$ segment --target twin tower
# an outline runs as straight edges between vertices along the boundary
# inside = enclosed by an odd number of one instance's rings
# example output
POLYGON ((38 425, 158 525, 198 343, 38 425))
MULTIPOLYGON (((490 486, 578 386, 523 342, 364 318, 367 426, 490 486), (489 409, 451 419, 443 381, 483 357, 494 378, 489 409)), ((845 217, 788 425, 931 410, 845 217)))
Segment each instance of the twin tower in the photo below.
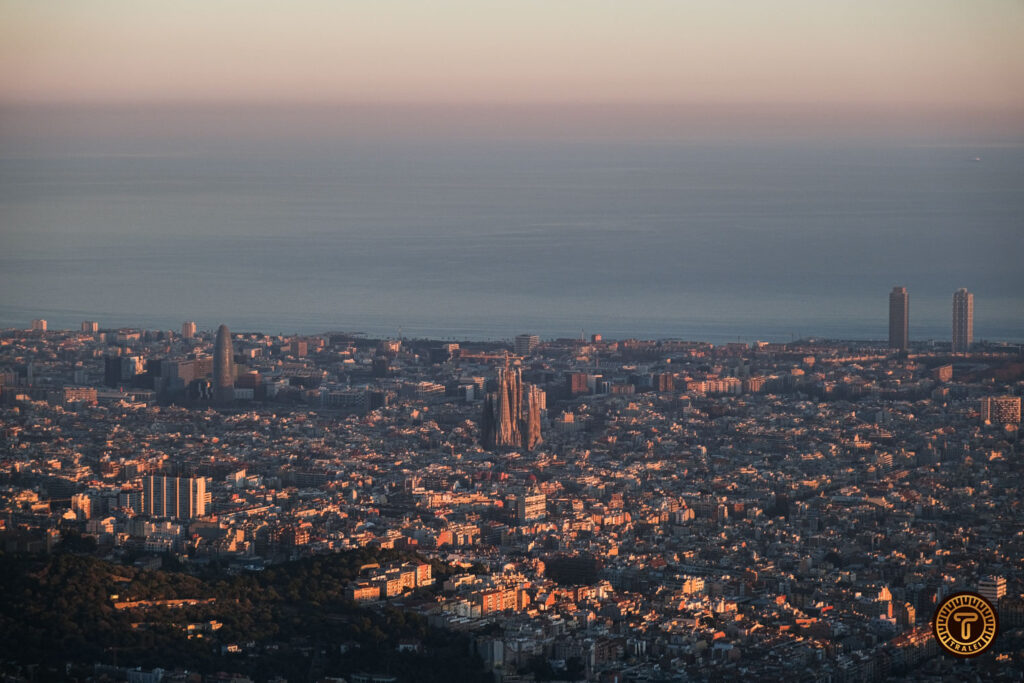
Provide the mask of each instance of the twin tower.
MULTIPOLYGON (((973 311, 974 295, 965 288, 961 288, 953 294, 952 349, 954 353, 967 352, 973 342, 973 311)), ((909 295, 905 287, 894 287, 889 297, 889 348, 907 351, 909 345, 909 295)))

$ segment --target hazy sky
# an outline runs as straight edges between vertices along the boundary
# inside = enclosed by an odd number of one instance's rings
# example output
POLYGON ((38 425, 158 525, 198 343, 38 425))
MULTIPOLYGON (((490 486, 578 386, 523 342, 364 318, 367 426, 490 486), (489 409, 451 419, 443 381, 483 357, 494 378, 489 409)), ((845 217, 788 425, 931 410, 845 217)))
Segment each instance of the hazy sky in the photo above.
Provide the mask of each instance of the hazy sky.
POLYGON ((195 101, 512 103, 574 102, 770 104, 809 102, 894 107, 946 106, 1012 110, 1024 107, 1024 3, 1020 0, 622 0, 419 0, 159 0, 0 0, 0 102, 98 101, 195 101))

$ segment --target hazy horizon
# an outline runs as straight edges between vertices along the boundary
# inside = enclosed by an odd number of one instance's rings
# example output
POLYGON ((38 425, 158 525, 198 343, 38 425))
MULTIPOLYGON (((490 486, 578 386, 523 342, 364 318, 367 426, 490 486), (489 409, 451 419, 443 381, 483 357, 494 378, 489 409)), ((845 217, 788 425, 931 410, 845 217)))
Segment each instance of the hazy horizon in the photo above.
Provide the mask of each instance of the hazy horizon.
POLYGON ((161 153, 206 150, 210 144, 228 147, 236 144, 318 151, 333 142, 378 144, 398 141, 427 144, 464 141, 505 142, 551 140, 567 142, 626 142, 660 144, 783 144, 800 143, 965 145, 969 147, 1024 144, 1024 111, 932 110, 926 119, 915 108, 900 112, 824 105, 621 104, 388 104, 148 103, 0 104, 0 149, 8 153, 95 153, 130 146, 136 153, 148 147, 161 153))
POLYGON ((395 4, 358 0, 342 3, 301 0, 282 6, 270 0, 158 3, 105 0, 82 3, 43 3, 26 0, 1 0, 0 5, 0 102, 232 102, 503 103, 627 103, 778 104, 815 102, 856 108, 865 105, 894 111, 965 106, 983 111, 1024 110, 1024 4, 1002 0, 928 0, 837 2, 785 0, 739 5, 708 1, 637 0, 631 3, 579 0, 476 3, 466 0, 395 4))

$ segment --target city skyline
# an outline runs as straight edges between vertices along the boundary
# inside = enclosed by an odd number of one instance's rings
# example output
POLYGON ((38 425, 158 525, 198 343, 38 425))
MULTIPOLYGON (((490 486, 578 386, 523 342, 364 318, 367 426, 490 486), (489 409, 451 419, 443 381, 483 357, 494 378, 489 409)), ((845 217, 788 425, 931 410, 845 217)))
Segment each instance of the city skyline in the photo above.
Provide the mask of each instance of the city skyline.
MULTIPOLYGON (((919 338, 914 340, 910 333, 909 314, 909 293, 906 287, 895 286, 889 294, 888 321, 888 348, 906 351, 911 341, 935 343, 934 339, 919 338)), ((953 295, 951 348, 953 352, 968 352, 974 340, 974 294, 961 287, 953 295)), ((214 374, 222 388, 228 387, 229 379, 233 386, 234 370, 231 358, 231 334, 226 324, 220 323, 215 330, 217 367, 214 374)), ((541 342, 541 336, 531 333, 518 333, 511 340, 495 337, 485 338, 480 341, 511 341, 516 355, 527 356, 541 342)), ((198 330, 195 321, 187 321, 181 324, 181 337, 187 340, 193 338, 198 330)), ((50 324, 47 319, 38 318, 31 321, 28 330, 45 332, 50 324)), ((81 322, 81 331, 86 332, 98 332, 99 321, 81 322)), ((117 325, 106 329, 132 329, 137 326, 129 325, 117 325)), ((264 330, 248 330, 239 334, 264 334, 264 330)), ((455 339, 455 337, 440 335, 425 335, 429 337, 455 339)), ((563 338, 567 335, 555 335, 544 339, 563 338)), ((1005 342, 1006 340, 990 339, 989 342, 1005 342)), ((314 334, 328 333, 328 330, 320 330, 314 334)), ((694 337, 693 341, 711 341, 694 337)), ((659 338, 672 339, 677 337, 667 336, 659 338)), ((812 339, 822 335, 809 335, 812 339)), ((402 338, 398 327, 398 338, 402 338)), ((865 338, 856 341, 870 341, 865 338)), ((597 333, 598 339, 603 335, 597 333)))

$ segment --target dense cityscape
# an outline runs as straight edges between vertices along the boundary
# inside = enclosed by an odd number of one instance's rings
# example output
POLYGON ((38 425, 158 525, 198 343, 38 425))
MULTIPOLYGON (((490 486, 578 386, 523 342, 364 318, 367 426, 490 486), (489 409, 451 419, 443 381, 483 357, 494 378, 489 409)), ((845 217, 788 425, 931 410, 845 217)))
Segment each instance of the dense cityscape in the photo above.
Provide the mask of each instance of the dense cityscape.
POLYGON ((889 343, 827 340, 717 345, 695 341, 519 336, 508 342, 445 342, 423 339, 375 339, 342 331, 302 337, 199 329, 193 321, 174 331, 108 329, 91 320, 76 330, 50 330, 45 320, 0 332, 0 500, 5 600, 0 668, 9 680, 247 681, 286 680, 674 681, 679 680, 1020 680, 1024 673, 1024 516, 1020 477, 1024 455, 1019 433, 1024 358, 1018 345, 973 340, 973 294, 954 293, 952 338, 944 342, 911 341, 907 289, 897 286, 889 296, 889 343), (958 590, 977 591, 997 606, 1001 631, 993 649, 976 659, 960 660, 939 652, 929 624, 939 599, 958 590))

